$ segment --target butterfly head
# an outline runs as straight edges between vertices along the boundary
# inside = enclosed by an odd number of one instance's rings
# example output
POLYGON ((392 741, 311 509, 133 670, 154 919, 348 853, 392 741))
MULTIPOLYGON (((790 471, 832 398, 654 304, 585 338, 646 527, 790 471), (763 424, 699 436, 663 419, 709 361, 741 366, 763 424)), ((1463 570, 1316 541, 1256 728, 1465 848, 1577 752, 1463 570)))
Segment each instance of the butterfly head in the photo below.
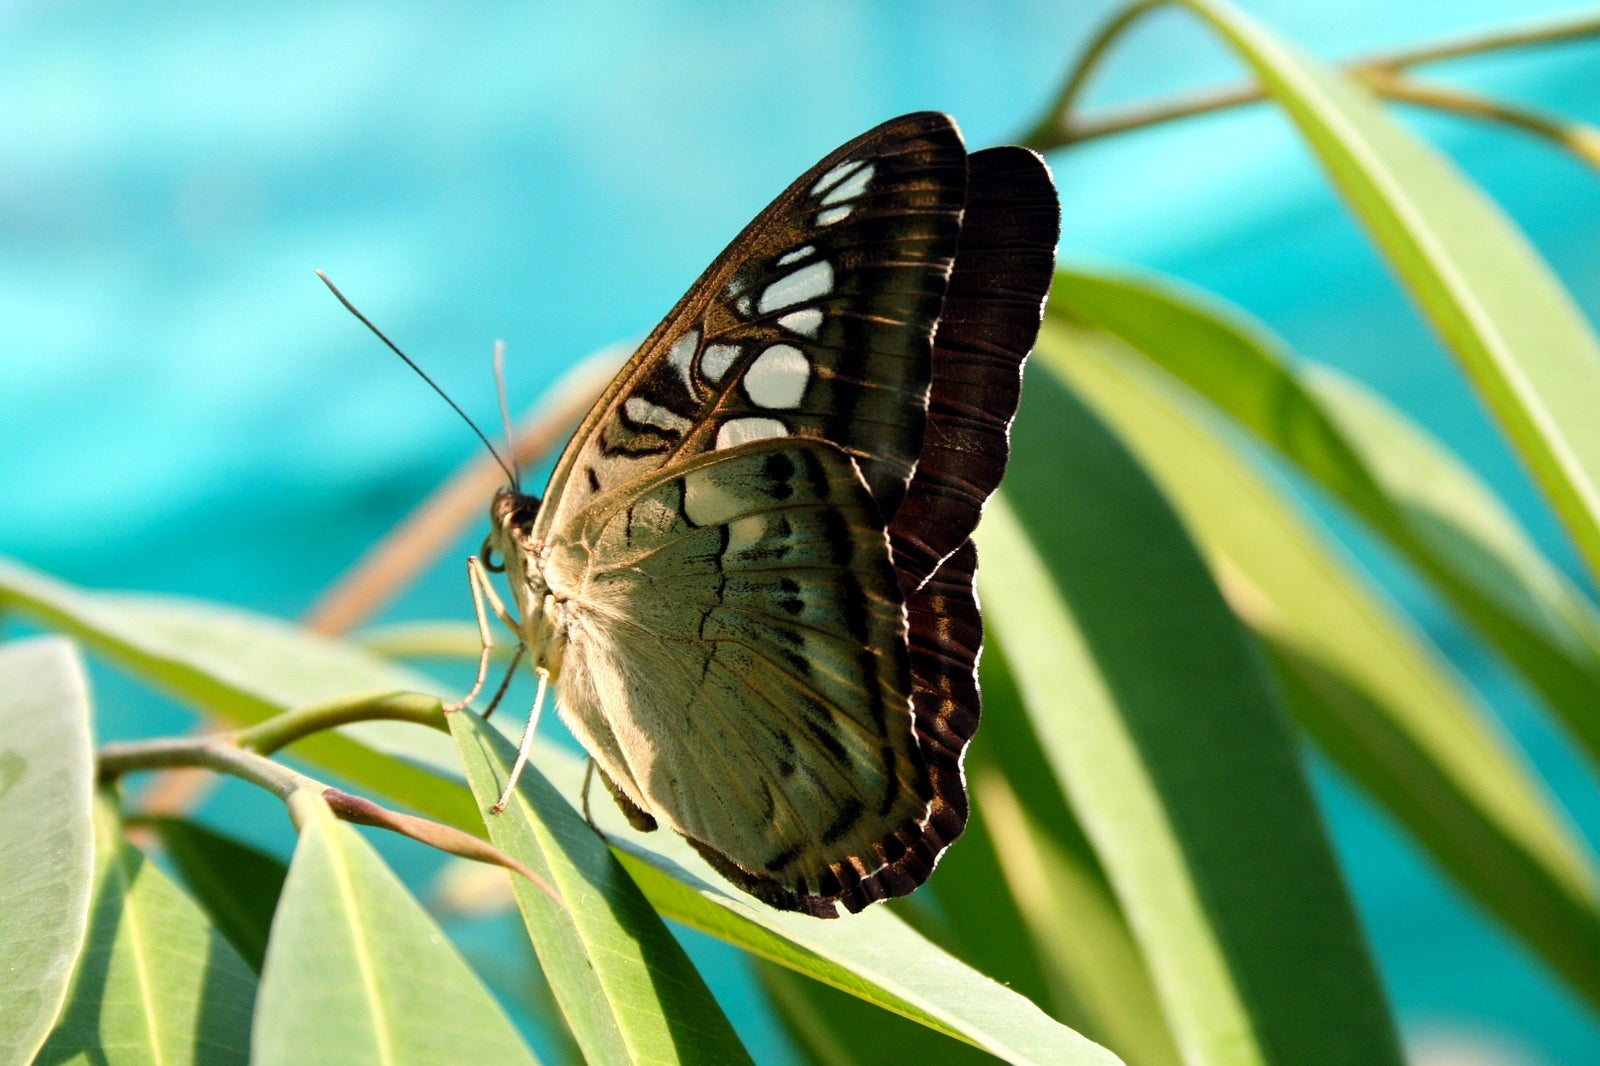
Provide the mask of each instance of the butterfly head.
POLYGON ((490 505, 490 531, 486 536, 479 554, 481 560, 491 572, 505 572, 507 560, 521 552, 520 545, 527 543, 541 504, 540 497, 521 492, 515 485, 509 485, 497 491, 490 505))
POLYGON ((488 570, 504 573, 516 604, 521 636, 536 668, 542 668, 553 681, 559 674, 565 639, 562 621, 564 612, 559 597, 553 594, 544 571, 544 553, 534 541, 533 531, 541 503, 540 497, 522 492, 514 485, 508 485, 497 492, 490 505, 491 528, 480 549, 480 559, 488 570))

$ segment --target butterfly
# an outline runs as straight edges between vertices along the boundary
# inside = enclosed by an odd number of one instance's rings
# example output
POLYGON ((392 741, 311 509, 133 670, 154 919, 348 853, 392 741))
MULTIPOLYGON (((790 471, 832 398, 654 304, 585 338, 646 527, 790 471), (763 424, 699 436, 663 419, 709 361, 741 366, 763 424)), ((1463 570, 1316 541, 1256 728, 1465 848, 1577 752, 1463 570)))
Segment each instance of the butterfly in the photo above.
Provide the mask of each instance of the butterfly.
MULTIPOLYGON (((742 231, 635 352, 577 428, 540 499, 511 484, 493 498, 484 550, 468 564, 485 648, 479 689, 490 643, 485 600, 516 635, 539 677, 533 721, 552 682, 559 712, 630 822, 641 831, 664 825, 682 835, 728 880, 772 906, 827 918, 910 892, 924 882, 969 815, 962 761, 981 712, 976 667, 982 640, 971 533, 1008 460, 1008 433, 1053 269, 1060 214, 1051 174, 1039 155, 1015 146, 968 153, 952 118, 928 111, 893 119, 844 144, 801 176, 742 231), (508 613, 486 571, 503 570, 516 610, 508 613)), ((527 756, 531 720, 502 807, 527 756)))

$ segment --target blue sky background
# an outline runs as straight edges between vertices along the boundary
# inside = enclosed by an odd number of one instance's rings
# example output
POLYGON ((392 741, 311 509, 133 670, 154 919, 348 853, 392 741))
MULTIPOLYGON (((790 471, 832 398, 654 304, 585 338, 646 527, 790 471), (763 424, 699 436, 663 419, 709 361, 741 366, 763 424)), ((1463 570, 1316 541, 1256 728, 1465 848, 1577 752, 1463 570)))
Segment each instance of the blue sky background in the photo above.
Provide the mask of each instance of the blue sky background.
MULTIPOLYGON (((976 146, 1021 134, 1049 101, 1077 47, 1114 5, 1104 2, 628 3, 123 4, 0 0, 0 551, 84 585, 185 592, 291 616, 436 482, 473 454, 474 441, 453 414, 349 319, 311 274, 322 267, 480 421, 496 423, 489 348, 506 339, 513 406, 525 407, 584 353, 646 331, 753 212, 826 150, 886 117, 928 107, 952 112, 976 146)), ((1052 158, 1063 197, 1063 258, 1160 270, 1204 287, 1264 318, 1302 353, 1358 375, 1446 439, 1507 497, 1544 547, 1571 571, 1572 555, 1443 352, 1414 315, 1282 119, 1259 108, 1098 143, 1052 158)), ((1600 1060, 1600 1028, 1429 871, 1360 800, 1322 773, 1338 843, 1408 1035, 1435 1049, 1457 1033, 1527 1063, 1600 1060)), ((1528 231, 1593 316, 1600 308, 1600 180, 1546 146, 1452 120, 1417 119, 1528 231)), ((1244 8, 1321 55, 1335 58, 1575 10, 1568 2, 1485 0, 1416 4, 1247 0, 1244 8)), ((1592 778, 1517 691, 1405 576, 1373 560, 1523 742, 1590 837, 1600 806, 1592 778)), ((1091 94, 1096 103, 1145 98, 1236 76, 1230 59, 1184 16, 1156 15, 1119 49, 1091 94)), ((1600 122, 1595 45, 1441 66, 1440 77, 1600 122)), ((102 732, 114 736, 181 728, 186 719, 100 671, 102 732)), ((468 617, 466 593, 455 563, 430 576, 392 615, 468 617)), ((249 829, 282 816, 228 790, 249 829)))

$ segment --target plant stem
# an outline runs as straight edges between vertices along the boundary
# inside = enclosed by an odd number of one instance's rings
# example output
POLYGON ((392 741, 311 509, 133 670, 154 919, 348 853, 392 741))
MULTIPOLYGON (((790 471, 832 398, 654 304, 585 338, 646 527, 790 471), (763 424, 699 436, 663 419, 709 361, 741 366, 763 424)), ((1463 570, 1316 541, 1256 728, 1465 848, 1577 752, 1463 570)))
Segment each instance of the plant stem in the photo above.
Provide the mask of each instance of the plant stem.
POLYGON ((264 755, 270 754, 295 741, 318 731, 362 721, 394 720, 413 722, 448 733, 438 697, 407 692, 349 696, 307 705, 284 712, 255 725, 237 731, 232 736, 239 745, 264 755))
POLYGON ((1397 70, 1422 64, 1543 44, 1573 41, 1600 34, 1600 15, 1587 15, 1569 19, 1558 19, 1544 24, 1466 35, 1437 43, 1389 53, 1380 53, 1356 64, 1364 67, 1397 70))
MULTIPOLYGON (((1600 35, 1600 16, 1587 16, 1540 25, 1466 36, 1416 48, 1374 54, 1342 65, 1384 95, 1454 111, 1497 119, 1560 141, 1590 159, 1590 148, 1574 145, 1571 135, 1557 136, 1551 131, 1563 128, 1563 123, 1457 94, 1416 88, 1416 83, 1398 80, 1396 72, 1421 64, 1544 44, 1579 40, 1600 35)), ((1044 151, 1182 118, 1218 111, 1264 100, 1264 91, 1254 83, 1207 90, 1162 101, 1115 108, 1093 119, 1075 119, 1071 113, 1088 79, 1110 45, 1136 18, 1168 0, 1139 0, 1116 15, 1091 40, 1048 116, 1019 142, 1044 151)))
POLYGON ((301 786, 323 787, 312 779, 277 763, 265 756, 238 746, 231 733, 197 738, 170 738, 128 743, 113 743, 102 746, 98 758, 99 776, 102 781, 109 781, 132 772, 180 767, 200 767, 232 775, 257 785, 284 799, 301 786))
POLYGON ((1548 139, 1576 155, 1591 167, 1600 170, 1600 130, 1586 124, 1513 106, 1463 91, 1424 83, 1387 68, 1369 68, 1356 71, 1357 76, 1374 91, 1391 100, 1412 103, 1451 113, 1497 121, 1548 139))
POLYGON ((267 757, 273 752, 312 733, 360 721, 391 720, 410 721, 444 731, 448 730, 437 697, 402 692, 346 697, 291 709, 248 728, 214 734, 103 745, 99 755, 99 777, 108 781, 134 771, 198 767, 236 776, 265 788, 282 798, 297 787, 325 787, 311 778, 290 770, 267 757))
POLYGON ((1120 11, 1096 33, 1085 48, 1081 58, 1072 70, 1049 115, 1018 142, 1041 151, 1071 143, 1078 138, 1070 135, 1070 113, 1089 78, 1112 43, 1127 27, 1150 10, 1168 0, 1137 0, 1120 11))

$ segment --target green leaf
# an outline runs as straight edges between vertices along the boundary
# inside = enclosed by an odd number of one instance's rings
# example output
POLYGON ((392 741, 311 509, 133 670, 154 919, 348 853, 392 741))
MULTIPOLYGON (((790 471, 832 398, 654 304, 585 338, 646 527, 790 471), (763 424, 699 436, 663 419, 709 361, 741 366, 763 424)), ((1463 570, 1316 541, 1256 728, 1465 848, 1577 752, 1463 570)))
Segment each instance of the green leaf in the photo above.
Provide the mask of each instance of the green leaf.
POLYGON ((140 818, 136 825, 157 835, 178 873, 221 931, 249 965, 259 973, 264 960, 270 927, 288 869, 277 858, 192 822, 175 818, 140 818))
POLYGON ((1003 497, 990 504, 981 536, 985 612, 1016 674, 1037 734, 1103 866, 1157 988, 1166 1021, 1186 1062, 1400 1063, 1399 1047, 1374 969, 1303 774, 1295 743, 1252 642, 1231 614, 1180 524, 1145 475, 1109 433, 1036 362, 1013 433, 1015 452, 1003 497))
POLYGON ((1107 329, 1190 387, 1352 510, 1418 569, 1544 698, 1595 760, 1600 760, 1600 617, 1581 593, 1541 556, 1507 510, 1471 470, 1412 421, 1355 382, 1325 368, 1297 363, 1260 325, 1172 284, 1061 270, 1051 294, 1049 313, 1107 329))
POLYGON ((773 1008, 796 1045, 810 1055, 811 1061, 829 1066, 874 1066, 881 1063, 926 1063, 941 1066, 966 1066, 1001 1062, 994 1055, 888 1012, 815 981, 807 980, 774 964, 757 961, 756 972, 773 1008))
MULTIPOLYGON (((1120 1059, 1043 1013, 1036 1005, 932 943, 886 906, 874 906, 858 914, 829 921, 772 909, 729 887, 680 836, 664 831, 641 835, 627 826, 609 803, 595 805, 597 818, 627 872, 659 914, 994 1054, 1011 1063, 1061 1066, 1110 1066, 1120 1059)), ((540 767, 567 795, 578 795, 584 765, 547 744, 536 756, 540 767)))
POLYGON ((272 928, 251 1039, 252 1062, 259 1066, 329 1064, 531 1063, 536 1061, 498 1004, 423 909, 357 832, 337 821, 321 799, 302 790, 289 798, 301 834, 272 928))
POLYGON ((1241 56, 1303 134, 1339 190, 1431 323, 1445 340, 1568 529, 1594 575, 1600 575, 1600 418, 1595 418, 1595 398, 1600 396, 1600 343, 1558 280, 1515 226, 1443 156, 1401 128, 1357 80, 1333 71, 1269 32, 1223 0, 1177 0, 1211 25, 1241 56))
POLYGON ((29 1063, 51 1028, 66 997, 75 961, 83 947, 88 923, 93 869, 91 808, 93 771, 89 699, 82 664, 72 644, 59 638, 36 638, 0 646, 0 854, 10 857, 0 881, 0 939, 5 955, 0 975, 0 1063, 29 1063))
POLYGON ((112 799, 103 796, 95 808, 95 888, 87 943, 79 960, 66 1010, 36 1061, 39 1066, 70 1062, 94 1064, 201 1063, 212 1065, 247 1062, 245 1039, 255 993, 255 976, 194 902, 139 851, 121 840, 112 799))
POLYGON ((1600 995, 1600 952, 1574 951, 1574 946, 1596 943, 1596 879, 1590 861, 1539 781, 1414 626, 1396 612, 1286 499, 1230 449, 1193 398, 1104 334, 1070 334, 1053 322, 1047 328, 1035 363, 1068 379, 1117 430, 1159 482, 1222 576, 1234 608, 1271 644, 1311 663, 1355 698, 1333 697, 1323 681, 1285 682, 1292 710, 1326 753, 1379 802, 1456 881, 1551 962, 1592 1002, 1600 995))
MULTIPOLYGON (((196 708, 238 724, 251 724, 300 705, 359 692, 431 692, 438 687, 424 676, 399 668, 355 647, 250 612, 173 597, 89 592, 61 583, 11 561, 0 559, 0 607, 11 607, 76 636, 127 671, 196 708)), ((372 721, 318 733, 295 744, 295 753, 368 789, 397 799, 435 818, 463 827, 478 823, 470 798, 459 786, 459 773, 447 740, 433 731, 398 722, 372 721)))
POLYGON ((964 837, 941 860, 933 886, 955 955, 1045 1007, 1052 1016, 1113 1050, 1133 1066, 1173 1066, 1179 1057, 1162 1019, 1153 985, 1106 878, 1073 815, 1034 733, 1004 651, 991 630, 982 657, 983 724, 964 762, 973 811, 964 837))
MULTIPOLYGON (((599 838, 531 765, 523 773, 514 799, 501 814, 485 817, 492 842, 535 872, 562 897, 560 903, 524 877, 513 877, 513 890, 542 967, 571 1030, 589 1062, 622 1064, 643 1061, 702 1063, 747 1063, 751 1060, 693 965, 599 838)), ((484 810, 497 800, 516 754, 512 744, 474 715, 456 713, 448 716, 474 793, 484 810)))
POLYGON ((1111 890, 1086 846, 1081 852, 1063 844, 1059 827, 1042 822, 1023 804, 999 766, 978 764, 969 769, 974 805, 981 805, 995 841, 1004 883, 1021 910, 1035 948, 1059 997, 1070 997, 1091 1022, 1089 1030, 1135 1066, 1177 1066, 1181 1057, 1165 1024, 1149 972, 1111 890))

